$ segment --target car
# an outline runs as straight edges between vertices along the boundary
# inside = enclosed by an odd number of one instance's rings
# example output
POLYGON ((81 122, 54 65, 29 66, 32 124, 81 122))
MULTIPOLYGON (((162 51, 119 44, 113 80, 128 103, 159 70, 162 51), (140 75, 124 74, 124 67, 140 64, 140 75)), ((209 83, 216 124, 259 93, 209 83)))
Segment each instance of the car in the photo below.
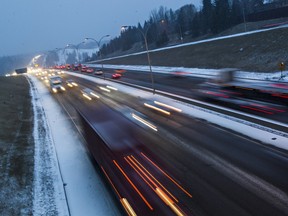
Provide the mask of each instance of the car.
POLYGON ((112 79, 120 79, 122 76, 122 74, 116 73, 112 75, 112 79))
POLYGON ((92 68, 87 68, 86 71, 88 73, 93 73, 94 71, 94 69, 92 68))
POLYGON ((124 69, 115 69, 115 72, 118 73, 123 73, 127 71, 124 69))
POLYGON ((50 78, 49 76, 50 90, 54 93, 67 91, 66 90, 62 85, 62 81, 63 82, 61 77, 59 76, 51 76, 50 78))
POLYGON ((82 65, 81 72, 87 72, 87 66, 84 65, 83 67, 82 65))
POLYGON ((96 75, 102 75, 103 73, 102 69, 98 69, 93 73, 96 75))
POLYGON ((66 84, 70 87, 78 86, 78 85, 74 80, 70 79, 66 81, 66 84))

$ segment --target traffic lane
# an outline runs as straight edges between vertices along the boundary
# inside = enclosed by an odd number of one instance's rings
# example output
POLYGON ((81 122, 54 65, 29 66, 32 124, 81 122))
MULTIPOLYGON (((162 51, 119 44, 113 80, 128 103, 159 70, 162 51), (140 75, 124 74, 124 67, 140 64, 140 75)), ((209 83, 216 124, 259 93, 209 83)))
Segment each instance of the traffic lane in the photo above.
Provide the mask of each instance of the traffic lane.
MULTIPOLYGON (((153 73, 152 71, 154 80, 154 86, 156 90, 160 90, 162 91, 167 90, 172 86, 178 92, 186 92, 185 95, 189 95, 192 96, 191 94, 191 90, 196 88, 198 84, 199 84, 205 81, 205 79, 200 77, 180 76, 178 76, 178 77, 173 74, 159 73, 153 73)), ((131 83, 136 85, 140 85, 148 88, 152 88, 151 72, 141 71, 138 71, 126 70, 126 72, 122 72, 122 77, 119 79, 114 79, 113 80, 112 75, 116 73, 115 70, 111 69, 104 69, 102 75, 93 75, 97 77, 104 79, 104 77, 110 80, 112 80, 117 81, 117 80, 126 82, 131 83)), ((88 73, 84 73, 82 74, 86 74, 88 73)), ((94 74, 89 74, 92 75, 94 74)))
MULTIPOLYGON (((231 144, 231 140, 225 140, 225 142, 223 141, 220 142, 215 145, 216 146, 222 146, 220 145, 222 142, 225 143, 231 144)), ((200 133, 203 137, 203 134, 207 134, 207 131, 211 130, 206 128, 205 131, 204 131, 200 133)), ((234 153, 235 154, 230 154, 232 153, 228 151, 227 155, 233 155, 230 157, 235 158, 232 156, 236 154, 234 153)), ((126 97, 125 101, 131 101, 133 105, 134 104, 132 100, 129 98, 128 100, 126 97)), ((222 147, 218 148, 221 149, 219 150, 227 148, 227 146, 222 147)), ((194 135, 193 137, 189 137, 188 140, 193 140, 194 135)), ((266 166, 265 164, 261 164, 260 168, 261 167, 265 167, 266 166)), ((209 141, 207 141, 208 144, 211 143, 211 141, 210 139, 209 141)), ((190 131, 185 134, 191 134, 191 131, 190 131)), ((241 146, 242 141, 237 145, 241 146)), ((284 164, 284 168, 285 166, 285 164, 281 162, 278 163, 280 164, 284 164)), ((230 133, 229 135, 228 133, 227 137, 231 137, 230 133)), ((240 156, 240 160, 242 157, 242 161, 244 157, 240 156)), ((198 141, 198 143, 202 144, 201 141, 198 141)), ((200 136, 200 140, 204 138, 200 136)), ((159 116, 157 116, 155 117, 159 119, 159 116)), ((219 131, 215 133, 218 134, 219 134, 219 131)), ((195 137, 196 137, 199 135, 197 134, 195 137)), ((256 145, 252 143, 251 145, 256 145)), ((274 168, 274 166, 272 170, 273 172, 274 168)), ((282 172, 284 171, 280 172, 278 173, 284 173, 282 172)), ((246 151, 248 150, 244 150, 244 152, 246 151)), ((194 124, 197 125, 198 127, 198 124, 194 124)), ((212 143, 216 143, 214 142, 212 142, 212 143)), ((266 161, 266 159, 263 160, 266 161)), ((248 165, 251 166, 251 164, 248 165)), ((281 176, 281 175, 282 174, 278 175, 281 176)), ((117 98, 119 98, 118 96, 117 98)), ((240 153, 239 155, 241 155, 240 153)), ((247 161, 249 161, 248 159, 247 161)), ((284 174, 283 176, 285 176, 284 174)), ((230 193, 229 191, 228 193, 230 193)), ((190 123, 191 125, 191 122, 190 123)), ((250 144, 249 145, 250 147, 250 144)), ((252 164, 253 166, 253 163, 252 164)), ((257 166, 256 167, 257 169, 257 166)))
MULTIPOLYGON (((172 75, 154 73, 154 86, 155 90, 165 91, 173 94, 177 94, 183 96, 209 102, 225 107, 227 107, 248 113, 285 123, 288 123, 288 115, 287 108, 283 109, 274 108, 273 106, 266 108, 256 107, 248 105, 248 106, 244 105, 242 106, 234 103, 232 99, 227 98, 225 102, 218 100, 216 96, 214 99, 209 98, 199 97, 199 94, 197 92, 198 85, 206 81, 207 80, 203 78, 191 77, 176 77, 172 75)), ((151 80, 150 72, 132 71, 128 71, 118 80, 125 82, 142 86, 149 88, 153 88, 151 80)), ((107 70, 107 73, 112 75, 115 72, 112 70, 107 70)), ((241 101, 241 98, 238 99, 241 101)))
MULTIPOLYGON (((118 163, 122 170, 126 171, 128 176, 131 172, 131 167, 127 167, 127 163, 123 162, 123 158, 130 157, 131 154, 136 157, 137 153, 134 152, 138 145, 132 145, 138 142, 139 144, 140 142, 134 138, 132 129, 124 123, 122 117, 121 119, 117 118, 118 119, 117 123, 123 127, 126 125, 125 130, 129 132, 129 136, 123 137, 123 133, 119 138, 119 131, 109 127, 112 125, 106 125, 112 133, 113 135, 109 134, 108 142, 117 144, 112 146, 110 144, 108 152, 106 146, 98 146, 97 150, 92 152, 99 152, 99 148, 101 148, 103 153, 95 155, 98 158, 102 158, 101 161, 100 166, 105 166, 105 169, 109 171, 111 168, 111 163, 109 167, 104 165, 105 164, 110 163, 106 160, 116 162, 118 163), (124 141, 121 140, 121 137, 126 139, 124 141), (113 154, 109 153, 112 148, 113 154)), ((138 176, 136 175, 129 177, 134 181, 137 186, 148 199, 150 199, 153 204, 153 213, 146 211, 148 207, 139 205, 139 200, 136 202, 137 198, 131 197, 131 193, 135 195, 134 191, 129 186, 128 190, 126 185, 116 188, 123 192, 120 194, 126 194, 125 197, 129 198, 130 201, 133 200, 138 204, 136 206, 134 203, 136 209, 142 209, 138 212, 143 212, 146 216, 145 212, 150 215, 160 215, 158 214, 172 215, 170 210, 163 202, 160 198, 154 194, 156 189, 151 191, 149 187, 141 182, 141 178, 135 178, 138 176), (127 193, 127 190, 130 191, 127 193)), ((92 103, 95 105, 97 103, 97 106, 93 106, 92 105, 91 101, 88 102, 91 108, 87 108, 87 104, 83 103, 80 99, 81 102, 77 102, 79 98, 73 100, 76 107, 81 110, 86 109, 85 113, 88 113, 90 121, 96 118, 96 122, 92 124, 98 124, 99 116, 103 117, 104 115, 107 121, 111 115, 111 112, 109 116, 109 112, 106 108, 103 113, 99 112, 100 110, 95 108, 100 107, 98 102, 92 103)), ((121 179, 121 175, 114 178, 112 174, 118 171, 114 169, 114 171, 109 173, 113 181, 121 179)), ((103 127, 103 118, 100 119, 101 127, 96 128, 101 130, 101 128, 103 127)), ((101 136, 106 137, 105 134, 102 133, 101 136)), ((116 121, 115 116, 112 120, 116 121)), ((116 185, 119 185, 118 182, 116 182, 116 185)), ((180 206, 182 204, 177 204, 180 206)))

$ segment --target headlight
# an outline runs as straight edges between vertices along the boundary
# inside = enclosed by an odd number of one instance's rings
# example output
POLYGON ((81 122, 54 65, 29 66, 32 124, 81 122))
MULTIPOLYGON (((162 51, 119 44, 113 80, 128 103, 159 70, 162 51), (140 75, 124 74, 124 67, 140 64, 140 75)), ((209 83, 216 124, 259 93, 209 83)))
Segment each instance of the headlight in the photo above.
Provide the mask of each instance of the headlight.
POLYGON ((59 87, 61 88, 61 90, 65 91, 66 90, 63 86, 59 87))
POLYGON ((57 93, 57 89, 56 88, 52 88, 52 91, 55 93, 57 93))

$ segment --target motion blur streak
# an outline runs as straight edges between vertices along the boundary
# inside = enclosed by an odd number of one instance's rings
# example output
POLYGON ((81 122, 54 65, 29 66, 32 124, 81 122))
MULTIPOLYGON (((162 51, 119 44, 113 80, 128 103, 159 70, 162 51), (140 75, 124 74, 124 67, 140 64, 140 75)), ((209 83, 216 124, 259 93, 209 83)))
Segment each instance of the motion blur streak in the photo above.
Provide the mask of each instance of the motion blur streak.
POLYGON ((120 200, 121 198, 121 196, 119 192, 118 191, 110 178, 103 167, 101 165, 101 168, 109 182, 115 191, 119 198, 120 200))
POLYGON ((205 91, 205 93, 215 96, 226 98, 229 98, 229 96, 224 94, 210 91, 205 91))
POLYGON ((145 103, 144 104, 145 106, 152 109, 156 110, 163 113, 167 115, 170 115, 170 112, 164 110, 149 104, 145 103))
POLYGON ((92 100, 92 98, 85 94, 82 94, 83 96, 89 100, 92 100))
POLYGON ((90 92, 91 95, 99 99, 100 97, 93 92, 90 92))
POLYGON ((133 209, 130 205, 126 198, 123 198, 119 200, 121 201, 121 202, 129 216, 136 216, 136 214, 133 209))
POLYGON ((154 189, 153 187, 144 177, 136 168, 125 156, 124 158, 126 161, 135 171, 145 182, 153 191, 154 189))
POLYGON ((130 179, 124 171, 114 159, 113 162, 123 175, 133 188, 135 190, 145 203, 150 209, 152 212, 153 208, 142 194, 130 179))
POLYGON ((272 96, 280 97, 281 98, 286 98, 284 99, 288 98, 288 95, 282 94, 272 94, 272 96))
MULTIPOLYGON (((131 155, 131 159, 132 157, 134 161, 140 166, 141 166, 141 168, 137 168, 139 169, 143 168, 141 169, 145 170, 146 173, 148 173, 148 175, 152 177, 154 180, 155 181, 171 196, 176 202, 179 202, 177 198, 170 193, 155 177, 139 162, 135 157, 131 155)), ((154 182, 155 187, 159 187, 155 184, 154 182)), ((151 181, 149 177, 146 177, 151 181)))
POLYGON ((271 112, 259 109, 253 107, 247 106, 242 105, 242 106, 239 107, 245 108, 256 111, 268 114, 272 115, 274 113, 272 112, 271 112))
POLYGON ((112 92, 108 89, 103 87, 99 87, 100 89, 107 92, 112 92))
POLYGON ((146 159, 159 170, 169 179, 178 187, 186 194, 191 198, 192 198, 192 195, 187 191, 178 183, 164 171, 158 166, 150 159, 142 152, 141 151, 141 155, 146 159))
POLYGON ((270 107, 262 105, 256 104, 252 104, 255 106, 270 110, 272 110, 278 112, 285 112, 285 110, 282 110, 270 107))
POLYGON ((254 90, 251 88, 243 87, 237 86, 235 87, 239 89, 250 90, 254 90))
POLYGON ((156 101, 154 101, 155 104, 168 108, 178 112, 182 112, 182 110, 177 108, 163 103, 156 101))
POLYGON ((68 84, 69 87, 73 87, 73 85, 69 83, 68 84))
POLYGON ((156 131, 158 131, 157 128, 157 127, 150 123, 146 121, 140 117, 134 114, 132 114, 132 117, 137 120, 144 124, 152 129, 156 131))
POLYGON ((118 89, 114 87, 110 86, 106 86, 107 88, 113 90, 118 91, 118 89))
POLYGON ((161 199, 173 210, 176 215, 180 216, 184 216, 186 214, 182 213, 182 212, 176 205, 175 206, 173 202, 160 188, 156 188, 156 192, 161 199))
POLYGON ((74 82, 72 82, 72 85, 77 86, 78 86, 78 84, 74 82))

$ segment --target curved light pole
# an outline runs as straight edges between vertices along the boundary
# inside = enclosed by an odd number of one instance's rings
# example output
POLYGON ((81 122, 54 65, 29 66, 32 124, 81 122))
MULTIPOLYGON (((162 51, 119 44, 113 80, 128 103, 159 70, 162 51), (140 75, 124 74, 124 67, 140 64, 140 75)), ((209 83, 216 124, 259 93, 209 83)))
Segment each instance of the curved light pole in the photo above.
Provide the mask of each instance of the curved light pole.
POLYGON ((96 42, 97 46, 98 46, 99 50, 101 65, 102 70, 104 79, 105 81, 105 75, 103 67, 102 56, 101 49, 100 45, 101 47, 101 43, 102 39, 104 39, 106 37, 110 37, 110 35, 105 35, 101 37, 99 41, 95 40, 97 39, 91 38, 85 38, 85 41, 90 40, 94 40, 92 41, 96 42))
MULTIPOLYGON (((183 39, 185 39, 183 37, 181 25, 180 24, 176 22, 175 24, 178 26, 179 30, 181 43, 183 43, 183 39)), ((159 23, 163 24, 167 21, 164 19, 163 19, 159 21, 161 22, 159 23)))
MULTIPOLYGON (((59 48, 55 48, 54 50, 50 50, 46 52, 45 57, 45 65, 47 68, 47 60, 46 60, 49 55, 49 53, 56 53, 58 56, 57 51, 61 49, 59 48)), ((54 60, 54 62, 55 62, 55 61, 54 60)))
MULTIPOLYGON (((71 44, 67 44, 63 50, 63 52, 64 54, 65 50, 71 48, 69 47, 74 47, 75 51, 76 49, 76 54, 78 61, 79 62, 80 62, 79 55, 79 53, 78 48, 81 43, 77 45, 71 44)), ((67 64, 66 59, 65 57, 65 66, 67 64)))
MULTIPOLYGON (((152 25, 149 25, 145 32, 137 28, 138 31, 140 32, 144 39, 146 49, 147 57, 148 62, 149 66, 151 81, 152 88, 153 90, 153 94, 155 94, 154 80, 154 76, 153 75, 151 63, 149 51, 147 40, 147 35, 148 31, 152 25)), ((125 31, 128 27, 132 27, 130 26, 122 26, 121 29, 121 31, 125 31)))

